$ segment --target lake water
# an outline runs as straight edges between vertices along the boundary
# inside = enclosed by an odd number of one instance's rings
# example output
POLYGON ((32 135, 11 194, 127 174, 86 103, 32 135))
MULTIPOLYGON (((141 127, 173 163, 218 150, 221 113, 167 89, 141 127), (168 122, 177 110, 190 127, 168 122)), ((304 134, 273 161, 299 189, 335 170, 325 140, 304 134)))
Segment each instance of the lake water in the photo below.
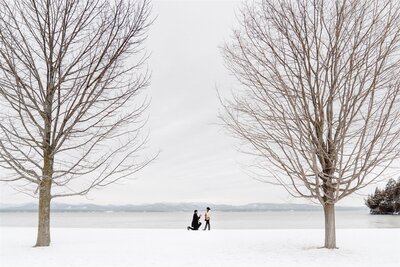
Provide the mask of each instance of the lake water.
MULTIPOLYGON (((172 229, 185 229, 191 222, 192 213, 188 212, 114 212, 110 213, 102 212, 53 212, 51 222, 52 227, 83 228, 149 228, 172 229)), ((214 229, 303 229, 324 228, 324 217, 322 211, 315 211, 249 212, 220 212, 214 211, 212 215, 211 227, 214 229)), ((370 215, 367 210, 358 210, 354 211, 336 211, 336 224, 337 228, 400 228, 400 215, 370 215)), ((37 214, 34 212, 4 212, 0 214, 0 226, 27 227, 35 227, 37 224, 37 214)))

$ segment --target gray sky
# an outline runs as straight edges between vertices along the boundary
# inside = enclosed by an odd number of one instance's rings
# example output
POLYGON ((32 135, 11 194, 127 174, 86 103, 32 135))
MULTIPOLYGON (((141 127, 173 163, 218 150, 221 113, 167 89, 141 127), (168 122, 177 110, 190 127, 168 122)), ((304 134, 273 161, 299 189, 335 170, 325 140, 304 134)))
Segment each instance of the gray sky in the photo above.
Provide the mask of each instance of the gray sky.
MULTIPOLYGON (((151 106, 148 111, 150 117, 148 126, 150 130, 149 154, 161 150, 158 160, 136 175, 135 179, 127 180, 98 191, 94 191, 86 197, 56 199, 61 202, 74 203, 88 202, 102 204, 118 204, 164 202, 198 202, 236 204, 255 202, 304 203, 291 197, 281 188, 256 181, 248 176, 245 168, 250 162, 248 158, 236 151, 237 141, 230 137, 220 124, 217 115, 220 107, 216 91, 216 86, 224 94, 228 95, 235 82, 224 67, 219 47, 228 39, 235 24, 235 14, 240 6, 240 1, 153 1, 153 15, 158 16, 150 31, 146 49, 151 53, 149 68, 152 72, 152 83, 147 93, 151 100, 151 106)), ((13 190, 3 182, 0 186, 0 202, 5 203, 29 202, 34 200, 13 190)), ((362 205, 364 196, 355 195, 340 203, 348 205, 362 205)))

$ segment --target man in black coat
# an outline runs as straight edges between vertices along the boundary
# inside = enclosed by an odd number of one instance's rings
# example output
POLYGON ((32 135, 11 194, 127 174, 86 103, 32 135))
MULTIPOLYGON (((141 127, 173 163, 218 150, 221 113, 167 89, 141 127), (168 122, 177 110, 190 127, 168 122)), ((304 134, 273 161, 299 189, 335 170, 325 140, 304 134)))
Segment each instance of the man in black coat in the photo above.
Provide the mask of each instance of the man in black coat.
POLYGON ((199 221, 201 217, 202 216, 197 214, 198 210, 194 210, 194 211, 191 227, 189 227, 188 225, 187 230, 198 230, 200 227, 202 223, 199 221))

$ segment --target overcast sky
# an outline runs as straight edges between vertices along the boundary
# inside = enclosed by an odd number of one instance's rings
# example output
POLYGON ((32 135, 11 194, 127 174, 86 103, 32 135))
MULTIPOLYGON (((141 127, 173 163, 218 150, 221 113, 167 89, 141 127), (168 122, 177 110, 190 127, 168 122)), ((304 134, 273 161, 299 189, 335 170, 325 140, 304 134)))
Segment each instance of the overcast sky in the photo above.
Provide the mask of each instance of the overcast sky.
MULTIPOLYGON (((236 150, 237 143, 223 128, 217 116, 220 107, 216 91, 217 86, 222 93, 227 95, 235 83, 233 78, 224 67, 219 47, 228 39, 236 22, 235 14, 240 6, 241 1, 153 1, 153 16, 158 16, 150 31, 146 49, 152 54, 148 65, 152 75, 152 83, 147 93, 151 100, 151 106, 148 111, 150 117, 148 127, 150 129, 149 154, 161 151, 157 160, 130 180, 126 180, 102 190, 94 191, 86 197, 78 197, 56 200, 68 203, 127 204, 162 202, 202 202, 211 203, 242 204, 254 202, 305 203, 300 200, 292 198, 281 188, 254 180, 246 174, 246 167, 251 161, 236 150)), ((34 201, 31 197, 22 195, 3 183, 0 189, 1 194, 0 203, 17 203, 34 201)), ((345 205, 363 205, 363 196, 356 195, 338 204, 345 205)))

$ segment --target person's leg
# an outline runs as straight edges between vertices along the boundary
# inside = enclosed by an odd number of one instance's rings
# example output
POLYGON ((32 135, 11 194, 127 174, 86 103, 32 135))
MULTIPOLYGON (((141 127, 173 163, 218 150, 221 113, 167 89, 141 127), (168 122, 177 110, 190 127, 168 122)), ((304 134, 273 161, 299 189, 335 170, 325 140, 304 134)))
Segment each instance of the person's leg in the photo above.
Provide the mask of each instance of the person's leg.
POLYGON ((210 230, 210 221, 208 220, 207 222, 208 230, 210 230))
POLYGON ((210 228, 209 219, 208 221, 207 219, 205 226, 203 230, 205 231, 207 228, 207 226, 210 231, 210 228))
POLYGON ((196 227, 195 226, 193 230, 198 230, 200 228, 201 224, 201 223, 200 221, 196 227))

